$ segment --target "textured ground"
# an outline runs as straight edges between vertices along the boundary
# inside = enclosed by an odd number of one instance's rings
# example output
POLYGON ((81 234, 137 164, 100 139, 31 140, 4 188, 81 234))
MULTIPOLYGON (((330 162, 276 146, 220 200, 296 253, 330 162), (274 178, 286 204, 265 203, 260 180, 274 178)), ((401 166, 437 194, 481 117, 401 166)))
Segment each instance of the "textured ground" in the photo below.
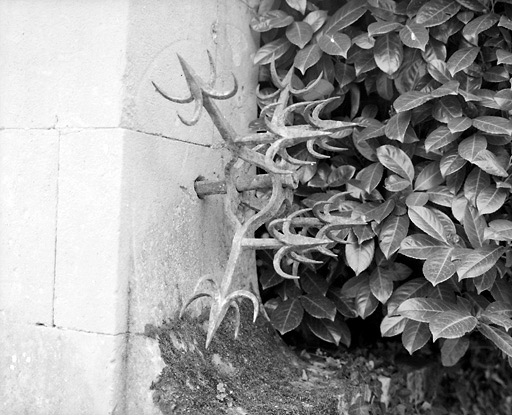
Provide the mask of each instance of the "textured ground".
POLYGON ((165 415, 183 414, 206 415, 216 414, 293 415, 319 414, 324 415, 430 414, 435 415, 512 415, 512 370, 498 354, 483 346, 472 350, 465 360, 453 368, 441 368, 434 351, 427 351, 421 355, 411 357, 395 342, 381 343, 349 350, 344 348, 325 350, 290 350, 262 318, 254 326, 243 314, 239 339, 233 339, 233 321, 228 317, 207 351, 204 347, 205 336, 204 319, 194 320, 186 319, 169 322, 158 328, 147 326, 147 335, 159 337, 163 358, 167 366, 152 386, 155 403, 165 415))

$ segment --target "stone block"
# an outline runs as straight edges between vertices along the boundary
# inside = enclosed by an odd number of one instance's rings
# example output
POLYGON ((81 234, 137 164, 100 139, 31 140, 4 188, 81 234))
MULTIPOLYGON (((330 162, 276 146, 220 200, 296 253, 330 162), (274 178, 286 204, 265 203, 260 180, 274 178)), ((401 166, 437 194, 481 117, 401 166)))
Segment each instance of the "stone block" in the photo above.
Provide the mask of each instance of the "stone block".
POLYGON ((208 82, 210 78, 210 69, 207 54, 210 50, 217 68, 217 81, 215 87, 220 91, 227 91, 233 86, 232 71, 238 80, 240 92, 228 101, 216 101, 238 131, 245 133, 249 122, 254 118, 256 109, 254 95, 256 84, 256 72, 253 67, 250 55, 255 51, 257 44, 249 28, 250 10, 244 2, 235 2, 231 0, 213 1, 194 0, 180 3, 179 8, 172 2, 151 1, 143 2, 131 1, 128 56, 128 64, 126 70, 126 96, 122 126, 131 129, 165 136, 180 140, 210 146, 221 142, 206 111, 193 128, 182 124, 177 114, 190 118, 194 110, 194 104, 178 104, 167 101, 154 90, 153 81, 170 96, 187 97, 189 92, 177 55, 182 56, 202 79, 208 82))
POLYGON ((230 244, 231 230, 226 221, 223 209, 223 196, 213 196, 199 200, 194 190, 194 182, 200 175, 212 178, 223 176, 223 161, 224 151, 165 139, 146 134, 127 131, 124 152, 123 212, 122 228, 126 235, 120 238, 130 247, 133 256, 130 280, 130 333, 143 333, 145 324, 149 323, 159 325, 163 320, 174 317, 181 306, 184 297, 191 293, 199 277, 207 273, 218 273, 226 262, 230 244))
POLYGON ((161 415, 161 412, 152 400, 154 391, 149 388, 156 380, 162 371, 165 365, 161 356, 158 340, 139 335, 131 335, 128 340, 130 353, 129 354, 127 363, 125 402, 125 414, 134 415, 161 415))
POLYGON ((0 309, 17 321, 48 324, 52 324, 56 223, 59 134, 56 130, 2 130, 0 136, 0 309))
POLYGON ((126 43, 128 12, 128 2, 124 0, 90 2, 49 0, 42 2, 7 0, 0 2, 0 48, 2 55, 0 66, 0 89, 2 93, 0 104, 0 127, 9 128, 92 127, 114 127, 119 125, 123 87, 123 78, 126 62, 126 43))
MULTIPOLYGON (((59 186, 55 292, 55 323, 58 327, 110 334, 127 332, 128 287, 127 283, 130 264, 130 252, 121 249, 121 211, 125 209, 122 198, 123 154, 123 129, 89 129, 61 135, 59 186)), ((129 243, 124 247, 129 250, 129 243)))
POLYGON ((124 414, 124 375, 126 334, 115 336, 81 332, 12 322, 0 313, 0 366, 2 370, 0 386, 0 413, 7 415, 35 414, 40 415, 91 415, 124 414))

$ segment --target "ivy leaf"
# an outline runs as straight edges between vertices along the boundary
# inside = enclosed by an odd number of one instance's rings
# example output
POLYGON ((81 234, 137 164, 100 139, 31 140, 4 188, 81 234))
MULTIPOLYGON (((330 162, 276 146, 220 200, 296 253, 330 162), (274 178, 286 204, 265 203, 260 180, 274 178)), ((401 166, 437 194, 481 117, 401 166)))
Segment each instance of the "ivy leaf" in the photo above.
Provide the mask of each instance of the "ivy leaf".
POLYGON ((409 206, 424 206, 429 200, 429 196, 427 193, 421 192, 411 192, 407 197, 405 201, 406 205, 409 206))
POLYGON ((395 206, 395 203, 393 199, 389 199, 382 203, 370 202, 361 204, 354 208, 354 213, 356 213, 363 217, 367 221, 374 221, 380 223, 392 212, 395 206))
POLYGON ((402 112, 394 115, 389 119, 385 127, 385 133, 388 138, 402 142, 404 142, 406 132, 410 122, 411 118, 411 112, 402 112))
POLYGON ((416 351, 420 349, 428 342, 431 337, 431 335, 428 324, 411 320, 409 320, 405 325, 404 330, 402 334, 402 343, 408 352, 412 355, 416 351))
POLYGON ((486 172, 492 175, 503 177, 508 177, 507 171, 500 163, 495 154, 488 150, 484 150, 479 152, 473 160, 472 163, 476 165, 481 169, 486 172))
POLYGON ((416 278, 405 283, 394 291, 391 297, 388 301, 386 305, 387 307, 388 315, 394 315, 398 307, 406 300, 419 297, 423 297, 427 295, 431 292, 433 288, 431 284, 422 277, 420 278, 416 278))
POLYGON ((483 79, 486 81, 495 83, 504 82, 508 81, 510 78, 510 76, 508 72, 505 67, 499 66, 494 66, 485 71, 483 75, 483 79))
POLYGON ((316 336, 325 341, 339 345, 340 342, 349 347, 351 342, 351 335, 350 330, 345 322, 341 320, 335 320, 334 322, 326 319, 314 319, 308 318, 306 323, 309 328, 316 336))
POLYGON ((368 36, 373 37, 379 35, 386 34, 402 27, 402 24, 397 22, 378 21, 370 24, 367 29, 368 31, 368 36))
POLYGON ((286 3, 292 8, 298 11, 303 14, 305 13, 307 4, 307 0, 286 0, 286 3))
POLYGON ((439 314, 456 309, 456 305, 447 302, 439 299, 415 297, 416 298, 408 298, 401 303, 395 311, 395 313, 406 317, 414 321, 428 323, 434 320, 439 314))
POLYGON ((302 288, 306 293, 311 294, 319 294, 325 296, 329 288, 329 285, 325 279, 316 274, 309 270, 305 270, 307 271, 300 275, 300 284, 302 288))
POLYGON ((437 26, 447 21, 460 10, 460 4, 452 0, 431 0, 426 3, 419 9, 415 19, 416 23, 428 27, 437 26))
POLYGON ((398 251, 402 242, 407 235, 409 224, 409 218, 405 215, 399 216, 395 215, 391 215, 382 223, 379 234, 379 246, 385 257, 389 259, 394 253, 398 251))
POLYGON ((433 118, 442 123, 447 123, 451 119, 459 117, 463 115, 463 111, 460 102, 456 97, 450 96, 444 96, 439 99, 434 105, 432 112, 433 118))
POLYGON ((282 334, 284 334, 298 327, 303 318, 304 310, 299 299, 295 297, 282 301, 272 313, 270 317, 273 327, 282 334))
POLYGON ((313 35, 313 30, 309 24, 304 22, 295 22, 286 28, 286 36, 290 42, 296 45, 302 49, 311 39, 313 35))
POLYGON ((389 275, 388 271, 380 267, 378 267, 371 273, 369 283, 371 292, 380 303, 385 304, 392 294, 393 292, 393 281, 389 275))
POLYGON ((374 238, 375 234, 371 226, 369 225, 359 225, 357 226, 353 226, 352 229, 357 238, 358 243, 361 243, 371 239, 374 238))
POLYGON ((334 321, 336 314, 336 307, 333 302, 323 295, 319 294, 309 294, 307 295, 303 295, 299 297, 302 306, 307 313, 316 318, 325 318, 334 321))
POLYGON ((498 65, 505 64, 509 65, 512 64, 512 53, 501 49, 496 50, 497 62, 498 65))
POLYGON ((450 339, 446 339, 443 343, 441 350, 441 360, 444 367, 450 367, 455 365, 465 354, 469 347, 470 342, 468 337, 459 337, 461 338, 450 339))
POLYGON ((492 268, 480 276, 475 278, 472 280, 475 286, 478 296, 484 291, 489 291, 493 286, 497 276, 497 268, 492 268))
POLYGON ((473 134, 473 135, 463 140, 459 143, 458 150, 458 154, 463 158, 468 161, 472 162, 476 157, 479 153, 487 148, 487 140, 484 135, 478 134, 473 134))
POLYGON ((414 190, 417 191, 429 190, 434 188, 444 182, 444 179, 441 173, 440 168, 440 163, 436 161, 437 162, 432 162, 426 165, 416 178, 415 183, 414 190))
POLYGON ((384 145, 377 148, 376 152, 378 159, 382 165, 398 175, 412 183, 414 176, 414 168, 411 160, 403 150, 391 145, 384 145))
POLYGON ((490 326, 486 324, 481 324, 478 328, 481 333, 490 340, 502 351, 511 358, 512 356, 512 338, 507 333, 500 329, 490 326))
POLYGON ((374 52, 374 58, 377 65, 382 71, 389 75, 391 75, 398 71, 403 60, 403 47, 399 37, 396 33, 389 33, 382 36, 377 39, 373 50, 374 52))
POLYGON ((372 163, 359 171, 356 176, 356 179, 360 181, 362 186, 366 192, 371 193, 378 185, 381 182, 383 174, 383 168, 382 164, 378 163, 372 163))
POLYGON ((491 312, 486 309, 480 316, 480 321, 485 321, 492 324, 503 327, 507 331, 512 328, 512 320, 509 316, 498 313, 491 312))
POLYGON ((432 333, 434 342, 439 338, 455 339, 463 336, 467 333, 470 332, 477 326, 478 320, 468 312, 464 310, 450 310, 439 314, 430 322, 429 327, 432 333))
POLYGON ((364 319, 371 315, 377 308, 379 304, 379 302, 371 292, 369 283, 361 288, 358 292, 356 296, 355 303, 358 316, 364 319))
POLYGON ((462 33, 465 39, 477 45, 478 41, 478 36, 479 34, 495 25, 499 20, 499 15, 492 13, 488 13, 490 14, 485 14, 474 19, 463 28, 462 33))
POLYGON ((408 208, 408 214, 411 220, 416 226, 427 234, 436 239, 443 242, 448 243, 445 226, 435 211, 427 207, 414 206, 408 208))
POLYGON ((373 259, 375 248, 374 240, 371 239, 360 244, 355 241, 353 238, 345 247, 345 254, 347 263, 350 268, 358 275, 369 267, 373 259))
POLYGON ((499 220, 494 220, 489 223, 489 228, 486 232, 486 237, 496 240, 501 241, 512 241, 512 221, 507 220, 503 219, 497 219, 499 220))
POLYGON ((425 47, 429 39, 429 33, 425 26, 418 24, 413 21, 411 21, 399 31, 399 35, 401 40, 406 46, 419 49, 425 52, 425 47))
POLYGON ((473 126, 478 129, 484 132, 491 134, 499 134, 512 135, 512 122, 509 120, 502 117, 494 116, 481 116, 473 119, 473 126))
POLYGON ((354 66, 346 64, 338 61, 335 65, 334 70, 335 70, 334 75, 339 84, 339 87, 342 88, 349 84, 356 79, 356 74, 354 66))
POLYGON ((433 189, 432 189, 427 192, 429 199, 429 201, 435 204, 447 207, 452 207, 453 202, 454 198, 454 191, 446 186, 439 186, 433 189))
POLYGON ((354 64, 355 70, 357 75, 373 70, 376 66, 374 55, 372 50, 366 50, 358 48, 352 47, 348 53, 347 62, 354 64))
POLYGON ((458 132, 462 132, 467 130, 468 129, 472 126, 472 120, 469 118, 465 116, 460 116, 458 117, 452 118, 448 121, 447 126, 451 133, 454 134, 458 132))
POLYGON ((381 320, 380 329, 382 337, 391 337, 402 333, 405 328, 406 323, 410 320, 403 316, 391 316, 387 315, 381 320))
POLYGON ((470 10, 477 12, 486 12, 487 10, 485 6, 478 0, 456 0, 458 3, 470 10))
POLYGON ((460 280, 468 278, 474 278, 483 274, 493 267, 505 251, 505 247, 495 246, 486 246, 479 249, 469 250, 466 252, 459 255, 458 260, 456 264, 457 268, 457 273, 460 280))
POLYGON ((301 71, 302 74, 305 74, 306 70, 316 64, 320 59, 322 55, 322 51, 318 44, 307 45, 304 49, 299 50, 295 56, 294 62, 294 66, 301 71))
POLYGON ((431 92, 431 96, 434 98, 439 98, 444 97, 448 95, 457 95, 460 83, 457 81, 450 81, 446 83, 437 88, 431 92))
POLYGON ((449 247, 436 239, 428 235, 422 234, 415 234, 406 237, 401 243, 399 253, 408 257, 425 260, 431 256, 440 249, 445 249, 449 247))
POLYGON ((502 15, 498 24, 498 26, 508 28, 506 29, 512 30, 512 20, 511 20, 506 16, 502 15))
POLYGON ((476 166, 467 176, 464 185, 464 197, 475 205, 477 197, 481 191, 490 185, 490 176, 485 172, 476 166))
POLYGON ((252 29, 257 32, 265 32, 270 30, 274 28, 278 28, 285 27, 293 23, 294 21, 293 17, 289 15, 285 12, 281 10, 272 10, 253 18, 250 23, 252 29))
POLYGON ((494 99, 495 101, 501 109, 505 111, 509 111, 512 110, 512 90, 508 89, 504 89, 499 91, 494 95, 494 99))
POLYGON ((484 315, 486 315, 486 313, 503 315, 512 318, 512 304, 501 301, 495 301, 497 302, 490 303, 486 308, 483 314, 484 315))
POLYGON ((439 249, 427 258, 423 265, 423 273, 426 279, 431 282, 433 286, 435 286, 451 278, 456 272, 456 267, 452 260, 452 248, 448 248, 444 249, 439 249))
POLYGON ((456 16, 455 16, 442 24, 437 26, 430 29, 430 35, 435 39, 443 43, 443 44, 447 44, 450 37, 455 34, 459 32, 464 25, 456 16))
POLYGON ((474 207, 468 204, 466 206, 463 223, 464 229, 471 245, 474 248, 480 248, 483 246, 486 239, 484 236, 484 231, 487 227, 487 224, 485 220, 474 207))
POLYGON ((393 17, 395 17, 394 15, 398 10, 396 2, 393 0, 368 0, 368 5, 369 3, 371 13, 376 17, 386 20, 392 20, 393 17))
POLYGON ((337 32, 350 25, 356 21, 366 12, 367 8, 366 3, 359 0, 350 1, 339 9, 329 18, 325 27, 325 32, 337 32))
POLYGON ((442 125, 433 131, 426 137, 425 142, 425 150, 429 152, 437 150, 444 147, 453 142, 457 140, 461 133, 452 133, 447 126, 442 125))
POLYGON ((504 302, 512 305, 512 288, 509 282, 504 279, 498 279, 493 286, 490 291, 493 297, 497 301, 504 302))
POLYGON ((330 288, 326 296, 334 302, 338 311, 344 316, 348 318, 352 318, 358 316, 355 310, 354 301, 355 295, 357 294, 357 290, 353 297, 348 297, 342 292, 342 288, 336 287, 330 287, 330 288))
POLYGON ((266 44, 259 49, 256 53, 254 57, 253 63, 256 65, 264 65, 274 61, 285 54, 291 47, 292 43, 285 38, 281 38, 266 44))
POLYGON ((376 86, 378 94, 387 101, 389 101, 393 99, 395 91, 394 90, 393 81, 388 75, 384 73, 380 73, 376 80, 376 86))
POLYGON ((260 273, 259 280, 261 284, 263 289, 265 290, 272 287, 277 285, 282 282, 283 282, 284 279, 272 269, 263 269, 260 273))
POLYGON ((437 59, 433 59, 427 63, 427 67, 428 73, 437 81, 444 84, 450 82, 451 78, 449 73, 446 67, 446 63, 444 61, 437 59))
POLYGON ((448 72, 453 76, 458 72, 463 70, 467 68, 474 62, 480 51, 480 47, 468 47, 457 50, 449 59, 446 64, 448 72))
POLYGON ((347 53, 351 46, 352 45, 351 40, 346 34, 337 32, 328 32, 318 38, 318 44, 321 50, 326 53, 330 55, 338 56, 347 57, 347 53))
POLYGON ((432 97, 430 94, 420 91, 409 91, 404 94, 400 95, 395 101, 393 105, 396 111, 399 113, 413 109, 425 103, 432 99, 432 97))
POLYGON ((384 186, 387 191, 396 193, 401 192, 408 188, 411 184, 408 179, 405 179, 397 175, 393 174, 391 174, 385 179, 384 186))
POLYGON ((314 32, 318 31, 323 25, 327 19, 328 15, 327 11, 321 10, 317 10, 310 12, 303 20, 303 22, 308 23, 312 28, 314 32))
POLYGON ((468 162, 461 157, 456 149, 454 149, 444 154, 441 159, 439 168, 441 173, 443 177, 445 177, 458 171, 468 162))

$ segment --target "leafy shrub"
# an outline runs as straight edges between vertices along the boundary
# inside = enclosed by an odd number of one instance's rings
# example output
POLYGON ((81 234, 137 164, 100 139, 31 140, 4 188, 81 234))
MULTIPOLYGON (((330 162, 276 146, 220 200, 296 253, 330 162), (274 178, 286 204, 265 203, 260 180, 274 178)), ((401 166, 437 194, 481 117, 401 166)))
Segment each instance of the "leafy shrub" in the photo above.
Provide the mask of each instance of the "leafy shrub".
MULTIPOLYGON (((250 26, 261 35, 262 46, 255 55, 254 62, 261 66, 258 96, 261 109, 277 100, 281 80, 288 79, 293 90, 289 103, 322 101, 323 119, 354 122, 358 126, 331 135, 329 145, 316 149, 301 143, 291 151, 293 158, 317 163, 300 166, 296 171, 301 185, 295 190, 293 211, 312 207, 305 215, 319 214, 314 207, 328 200, 334 215, 363 219, 365 224, 346 227, 337 232, 329 249, 336 257, 313 254, 310 262, 294 269, 300 280, 282 279, 283 273, 266 266, 273 259, 263 257, 260 280, 267 300, 265 304, 275 328, 283 334, 298 328, 331 343, 351 344, 346 319, 382 313, 380 328, 382 337, 401 335, 404 347, 411 353, 439 338, 443 364, 453 366, 468 349, 470 333, 477 331, 492 341, 512 361, 512 250, 511 161, 512 111, 512 0, 354 0, 346 2, 314 0, 263 0, 250 26), (294 76, 284 78, 291 67, 294 76)), ((288 120, 289 124, 302 126, 306 115, 298 110, 288 120)), ((253 127, 265 129, 261 119, 253 127)))

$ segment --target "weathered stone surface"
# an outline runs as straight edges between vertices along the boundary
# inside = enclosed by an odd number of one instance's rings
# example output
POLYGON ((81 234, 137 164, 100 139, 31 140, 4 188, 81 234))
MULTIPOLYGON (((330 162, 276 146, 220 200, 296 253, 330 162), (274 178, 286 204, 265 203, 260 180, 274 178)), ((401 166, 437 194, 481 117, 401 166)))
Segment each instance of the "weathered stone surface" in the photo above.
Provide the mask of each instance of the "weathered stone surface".
POLYGON ((165 365, 162 359, 157 339, 153 339, 142 335, 130 335, 128 341, 128 346, 129 350, 126 373, 126 382, 125 397, 126 395, 124 412, 119 412, 119 415, 129 414, 138 415, 161 415, 160 411, 153 401, 153 391, 149 388, 156 379, 155 374, 160 374, 165 365))
MULTIPOLYGON (((111 413, 124 405, 124 388, 123 377, 126 348, 126 335, 115 336, 81 332, 24 324, 8 320, 2 312, 0 318, 0 367, 2 368, 0 386, 0 413, 7 415, 35 414, 40 415, 103 415, 111 413)), ((126 412, 116 412, 122 415, 126 412)))
POLYGON ((220 151, 201 146, 194 146, 177 141, 171 141, 141 133, 127 132, 124 153, 124 173, 122 233, 121 240, 127 242, 131 250, 130 291, 130 332, 141 333, 147 323, 156 324, 174 316, 178 312, 185 297, 191 293, 198 278, 203 274, 220 272, 227 259, 230 231, 224 219, 222 198, 215 196, 201 201, 194 192, 194 181, 201 174, 213 177, 222 175, 222 161, 219 157, 220 151))
POLYGON ((55 130, 36 131, 32 130, 0 130, 0 309, 17 321, 24 322, 52 324, 53 292, 57 195, 58 153, 59 133, 55 130))
POLYGON ((62 135, 60 147, 59 188, 55 291, 55 324, 60 327, 109 334, 119 334, 127 331, 128 285, 129 247, 122 247, 120 239, 121 231, 123 156, 124 131, 119 129, 87 129, 62 135))
POLYGON ((98 1, 93 2, 48 0, 43 2, 21 2, 17 0, 0 1, 0 49, 3 57, 0 66, 0 88, 2 95, 0 102, 0 127, 15 128, 118 127, 122 108, 120 104, 122 99, 123 75, 126 63, 127 33, 129 2, 124 0, 106 2, 98 1))
POLYGON ((177 115, 181 114, 186 118, 192 116, 194 104, 177 104, 167 101, 156 92, 151 82, 155 83, 171 96, 185 97, 190 94, 176 54, 183 57, 205 82, 210 81, 210 70, 207 51, 211 52, 217 68, 217 80, 215 87, 222 91, 227 91, 233 86, 232 71, 239 82, 239 91, 236 97, 218 104, 224 110, 226 115, 241 132, 247 131, 247 125, 255 116, 255 99, 256 71, 252 69, 251 56, 257 45, 248 24, 251 17, 251 9, 244 2, 228 0, 210 1, 195 0, 180 3, 179 8, 172 2, 153 1, 149 2, 132 1, 130 12, 129 41, 127 53, 129 57, 126 74, 126 97, 122 125, 127 128, 161 135, 179 140, 206 145, 219 144, 220 140, 206 112, 197 125, 190 127, 182 124, 177 115))

